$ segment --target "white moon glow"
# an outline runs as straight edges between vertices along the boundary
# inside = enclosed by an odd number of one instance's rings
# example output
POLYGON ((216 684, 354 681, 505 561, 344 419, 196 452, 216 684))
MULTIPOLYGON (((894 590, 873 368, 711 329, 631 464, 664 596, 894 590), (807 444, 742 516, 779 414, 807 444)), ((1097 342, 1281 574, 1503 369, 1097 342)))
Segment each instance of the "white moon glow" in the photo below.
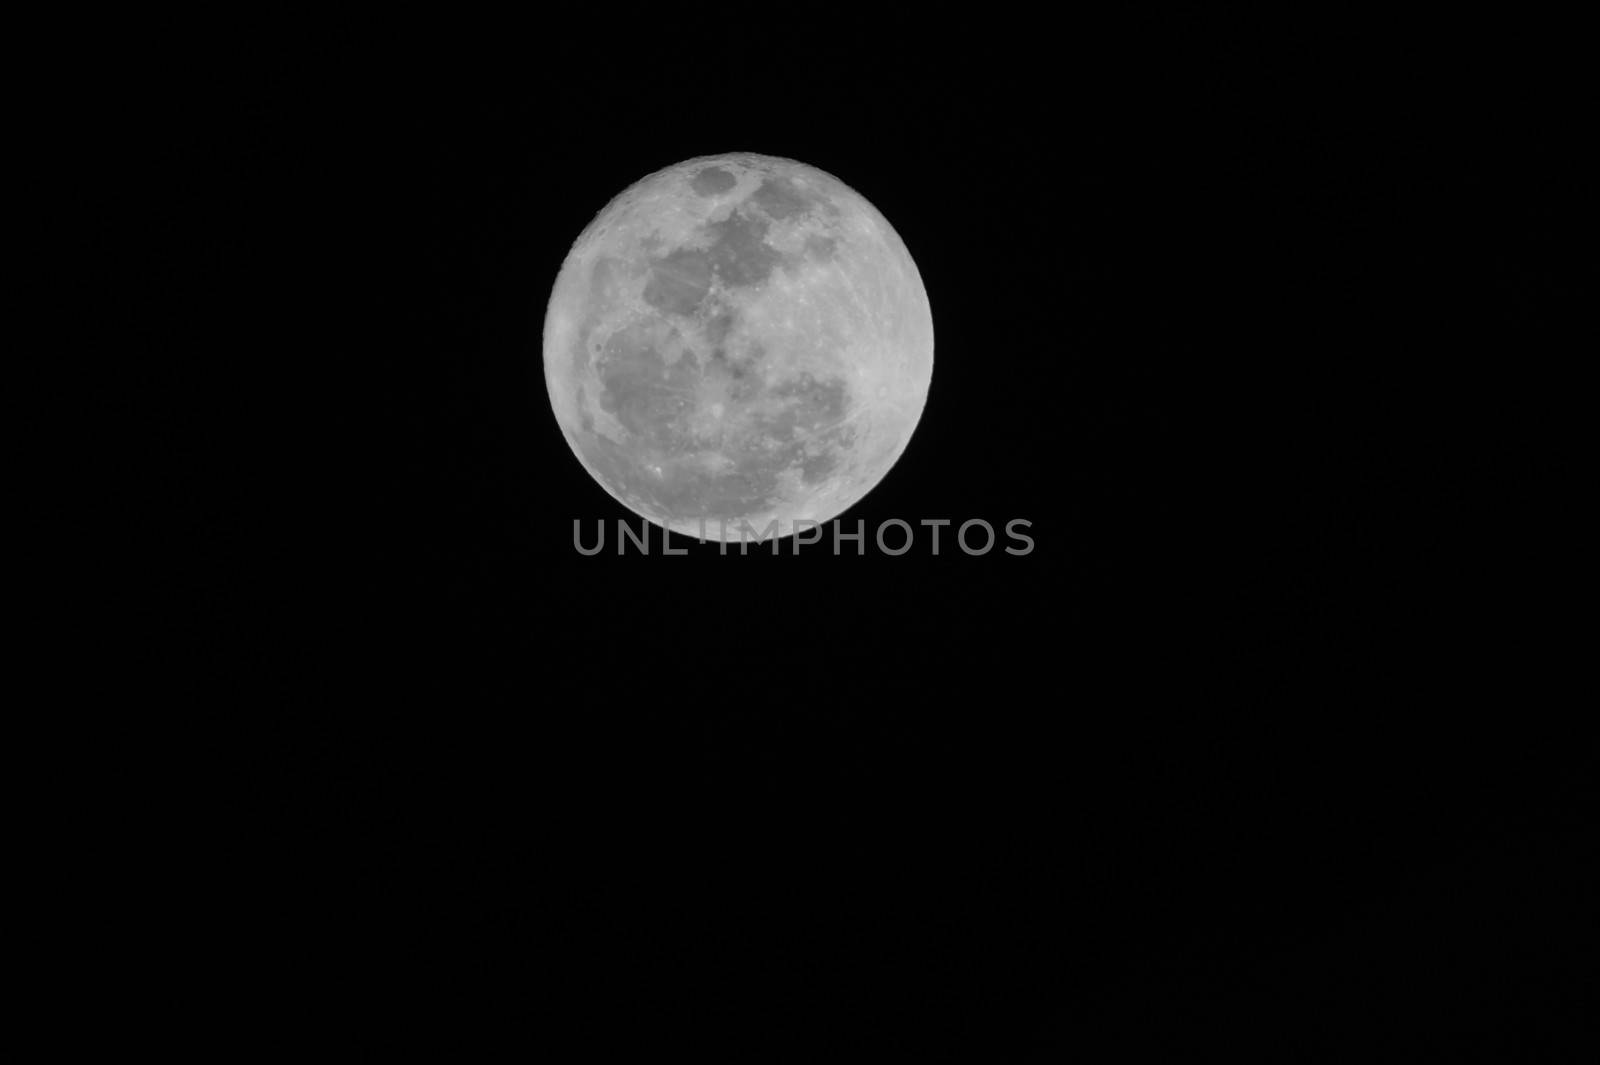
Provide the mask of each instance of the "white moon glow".
POLYGON ((933 329, 927 294, 909 251, 887 221, 865 199, 828 174, 789 160, 741 154, 693 159, 646 177, 614 200, 576 241, 554 286, 544 326, 544 362, 551 404, 572 450, 595 480, 630 511, 664 528, 692 535, 737 537, 741 524, 789 536, 798 522, 829 522, 878 484, 905 448, 926 403, 933 363, 933 329))

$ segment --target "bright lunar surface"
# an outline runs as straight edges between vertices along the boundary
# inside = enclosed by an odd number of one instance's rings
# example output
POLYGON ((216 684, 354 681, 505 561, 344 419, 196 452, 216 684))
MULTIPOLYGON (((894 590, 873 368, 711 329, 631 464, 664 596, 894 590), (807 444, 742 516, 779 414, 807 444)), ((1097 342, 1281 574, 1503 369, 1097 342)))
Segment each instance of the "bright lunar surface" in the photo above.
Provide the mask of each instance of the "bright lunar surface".
POLYGON ((827 522, 872 490, 903 452, 924 408, 932 374, 933 328, 927 295, 911 255, 884 217, 861 196, 827 173, 789 160, 742 154, 693 159, 647 177, 615 199, 580 236, 564 263, 551 297, 544 332, 545 371, 552 407, 574 452, 593 478, 628 509, 665 529, 697 536, 737 538, 743 522, 758 536, 776 520, 780 537, 794 533, 796 522, 827 522))

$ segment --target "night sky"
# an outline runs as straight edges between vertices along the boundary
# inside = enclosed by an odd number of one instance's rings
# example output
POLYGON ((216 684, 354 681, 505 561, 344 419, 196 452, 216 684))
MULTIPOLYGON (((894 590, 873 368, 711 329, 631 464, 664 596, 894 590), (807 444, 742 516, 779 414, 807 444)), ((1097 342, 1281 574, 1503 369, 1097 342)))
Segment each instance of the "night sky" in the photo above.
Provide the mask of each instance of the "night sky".
POLYGON ((685 1053, 702 1062, 1191 1060, 1217 1053, 1268 1060, 1551 1060, 1585 1023, 1577 959, 1592 952, 1592 793, 1529 607, 1510 605, 1546 564, 1510 540, 1556 515, 1530 476, 1528 367, 1553 349, 1573 150, 1542 93, 1402 61, 1392 77, 1227 33, 1186 64, 1049 44, 1022 29, 900 53, 863 29, 856 44, 818 45, 842 17, 813 11, 786 44, 730 24, 622 41, 600 33, 335 27, 275 40, 221 30, 178 66, 150 65, 101 116, 142 196, 123 220, 156 299, 126 298, 140 348, 183 355, 179 373, 128 376, 161 469, 128 448, 134 536, 165 544, 155 514, 183 513, 198 545, 161 594, 187 600, 184 689, 214 708, 197 746, 241 806, 183 852, 232 854, 212 924, 217 965, 245 970, 234 1034, 480 1055, 480 1045, 552 1062, 685 1053), (842 520, 866 522, 865 553, 659 554, 577 554, 572 525, 631 519, 579 466, 551 414, 542 371, 542 315, 570 244, 613 195, 664 165, 731 150, 795 158, 839 177, 884 213, 911 250, 931 298, 936 342, 932 391, 913 440, 886 479, 842 520), (1030 522, 1031 554, 926 549, 887 558, 870 538, 890 518, 1030 522))

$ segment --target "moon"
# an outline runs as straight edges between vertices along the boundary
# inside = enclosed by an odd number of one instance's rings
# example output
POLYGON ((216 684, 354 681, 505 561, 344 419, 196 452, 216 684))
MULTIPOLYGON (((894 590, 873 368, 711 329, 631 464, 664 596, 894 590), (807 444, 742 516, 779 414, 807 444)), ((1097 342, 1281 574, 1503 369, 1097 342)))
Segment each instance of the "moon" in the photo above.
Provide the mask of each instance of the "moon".
POLYGON ((550 298, 542 342, 551 407, 575 456, 599 485, 631 512, 667 530, 698 536, 788 536, 811 523, 830 522, 879 484, 904 451, 924 409, 933 371, 933 326, 927 293, 908 248, 881 213, 838 178, 796 161, 748 153, 695 158, 646 176, 614 199, 579 236, 562 266, 550 298))

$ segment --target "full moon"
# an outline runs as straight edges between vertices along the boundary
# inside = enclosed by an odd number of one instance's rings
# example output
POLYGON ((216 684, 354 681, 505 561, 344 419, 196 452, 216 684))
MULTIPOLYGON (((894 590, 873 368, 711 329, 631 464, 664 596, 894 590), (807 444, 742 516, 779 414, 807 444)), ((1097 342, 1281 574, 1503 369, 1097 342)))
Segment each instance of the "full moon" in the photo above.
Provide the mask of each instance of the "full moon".
POLYGON ((692 159, 646 177, 615 198, 580 235, 564 262, 550 298, 543 337, 546 378, 553 411, 574 454, 593 478, 629 511, 665 529, 695 536, 786 535, 836 517, 878 485, 905 449, 925 406, 933 366, 933 329, 928 296, 910 253, 889 223, 867 200, 830 174, 791 160, 736 153, 692 159))

